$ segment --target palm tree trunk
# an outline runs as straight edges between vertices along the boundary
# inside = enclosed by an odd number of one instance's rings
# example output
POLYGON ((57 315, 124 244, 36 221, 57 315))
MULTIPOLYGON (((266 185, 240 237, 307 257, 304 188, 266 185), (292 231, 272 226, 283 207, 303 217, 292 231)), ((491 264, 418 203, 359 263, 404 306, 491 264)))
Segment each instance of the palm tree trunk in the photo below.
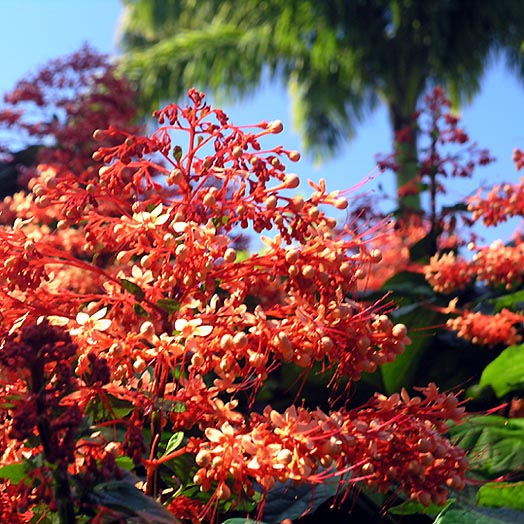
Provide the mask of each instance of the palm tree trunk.
POLYGON ((396 176, 399 210, 414 210, 416 211, 421 209, 421 200, 418 192, 412 193, 411 188, 416 189, 416 183, 419 175, 418 168, 417 129, 413 117, 416 107, 416 99, 413 103, 405 104, 402 108, 392 100, 389 104, 389 110, 391 122, 394 133, 394 150, 397 167, 396 176))

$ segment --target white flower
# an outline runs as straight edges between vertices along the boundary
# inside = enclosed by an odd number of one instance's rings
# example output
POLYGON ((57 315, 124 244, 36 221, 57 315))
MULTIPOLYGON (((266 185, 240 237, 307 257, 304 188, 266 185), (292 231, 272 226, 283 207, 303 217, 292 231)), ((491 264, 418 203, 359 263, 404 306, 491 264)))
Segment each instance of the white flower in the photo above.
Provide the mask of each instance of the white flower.
POLYGON ((87 341, 90 343, 96 343, 96 332, 102 332, 107 330, 111 326, 112 320, 103 318, 107 312, 107 306, 90 315, 84 312, 79 312, 76 317, 76 321, 79 326, 80 327, 74 328, 70 331, 71 335, 80 335, 85 336, 87 341))
POLYGON ((175 321, 175 330, 179 331, 184 338, 188 338, 192 336, 205 336, 209 335, 212 331, 214 327, 207 325, 201 325, 203 321, 199 318, 188 320, 180 318, 175 321))
POLYGON ((150 212, 145 211, 133 214, 133 220, 138 223, 138 227, 145 227, 149 229, 155 229, 159 225, 166 223, 169 219, 169 214, 162 214, 163 206, 161 202, 150 212))

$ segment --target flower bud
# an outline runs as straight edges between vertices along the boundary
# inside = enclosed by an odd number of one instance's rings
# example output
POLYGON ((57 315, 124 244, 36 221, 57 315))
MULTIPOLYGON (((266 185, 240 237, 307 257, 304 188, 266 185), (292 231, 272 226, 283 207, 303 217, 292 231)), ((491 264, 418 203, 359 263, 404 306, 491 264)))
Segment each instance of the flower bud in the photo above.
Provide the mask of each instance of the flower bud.
POLYGON ((167 180, 169 184, 174 184, 179 185, 182 181, 184 177, 183 174, 182 170, 178 168, 174 168, 169 175, 167 180))
POLYGON ((305 265, 302 269, 302 274, 306 279, 310 279, 314 278, 315 274, 315 268, 311 265, 305 265))
POLYGON ((276 120, 274 121, 269 123, 268 126, 268 130, 273 134, 277 134, 282 132, 283 130, 283 124, 280 120, 276 120))
POLYGON ((207 467, 211 462, 211 456, 208 450, 200 450, 197 454, 195 458, 195 461, 197 465, 203 467, 207 467))
POLYGON ((246 334, 243 332, 237 332, 233 338, 233 342, 236 348, 240 349, 246 346, 248 341, 247 338, 246 334))
POLYGON ((237 254, 236 250, 232 248, 229 248, 225 251, 224 256, 224 260, 228 263, 234 263, 236 259, 237 255, 237 254))
POLYGON ((276 208, 277 206, 277 197, 274 195, 270 195, 265 201, 266 208, 272 210, 276 208))
POLYGON ((348 206, 348 202, 346 198, 342 197, 339 198, 334 201, 334 206, 338 209, 342 210, 347 208, 348 206))
POLYGON ((203 199, 203 203, 208 207, 214 207, 216 203, 216 199, 214 195, 210 192, 211 193, 207 193, 203 199))
POLYGON ((299 152, 295 150, 291 151, 288 154, 289 159, 293 162, 297 162, 300 160, 301 156, 299 152))
POLYGON ((290 188, 291 189, 296 188, 299 186, 300 182, 298 175, 291 173, 286 176, 284 180, 284 184, 286 188, 290 188))
POLYGON ((105 134, 103 130, 99 129, 96 129, 93 133, 92 135, 95 141, 101 141, 105 138, 105 134))

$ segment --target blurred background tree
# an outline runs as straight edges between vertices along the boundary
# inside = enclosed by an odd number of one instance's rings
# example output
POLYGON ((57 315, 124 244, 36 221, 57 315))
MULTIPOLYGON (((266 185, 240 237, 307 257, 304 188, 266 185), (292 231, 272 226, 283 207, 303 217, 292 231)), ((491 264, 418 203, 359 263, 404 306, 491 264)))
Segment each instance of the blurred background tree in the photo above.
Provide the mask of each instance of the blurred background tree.
MULTIPOLYGON (((478 92, 483 74, 494 56, 504 57, 510 70, 524 78, 524 3, 520 0, 500 0, 495 6, 491 0, 328 0, 321 2, 313 0, 124 0, 126 10, 122 26, 122 43, 126 52, 123 68, 138 87, 144 112, 157 108, 161 100, 180 98, 190 86, 211 90, 214 94, 241 97, 252 92, 266 79, 276 80, 288 85, 291 94, 295 124, 302 136, 305 148, 318 157, 335 153, 344 141, 352 138, 358 125, 381 101, 387 105, 394 137, 394 147, 399 163, 397 187, 402 188, 417 177, 417 130, 401 133, 410 124, 420 98, 432 85, 443 84, 456 104, 466 101, 478 92)), ((403 192, 399 202, 402 207, 420 208, 420 199, 416 191, 403 192)))
POLYGON ((30 179, 35 176, 38 163, 64 167, 79 177, 92 175, 97 169, 93 162, 92 155, 99 145, 92 136, 95 129, 111 126, 125 128, 138 133, 139 127, 135 124, 137 112, 135 106, 136 93, 126 78, 117 73, 115 66, 108 57, 85 45, 81 49, 69 55, 52 60, 40 67, 38 71, 19 81, 11 92, 5 94, 0 110, 0 198, 11 195, 18 190, 25 188, 30 179))

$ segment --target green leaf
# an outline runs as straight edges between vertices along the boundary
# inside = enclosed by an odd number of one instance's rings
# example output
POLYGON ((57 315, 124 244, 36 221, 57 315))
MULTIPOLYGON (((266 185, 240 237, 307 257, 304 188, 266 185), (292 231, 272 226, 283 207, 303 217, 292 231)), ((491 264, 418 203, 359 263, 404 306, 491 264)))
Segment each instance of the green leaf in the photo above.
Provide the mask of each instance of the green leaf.
POLYGON ((382 287, 382 291, 391 291, 401 296, 395 296, 396 299, 406 296, 411 297, 424 298, 436 296, 434 292, 425 279, 424 275, 407 271, 403 271, 398 273, 388 280, 382 287))
POLYGON ((134 312, 139 316, 144 317, 149 317, 150 315, 148 311, 138 303, 135 303, 133 307, 134 312))
POLYGON ((467 418, 462 425, 450 425, 450 436, 452 441, 467 451, 470 461, 470 468, 489 477, 495 477, 518 469, 521 470, 524 463, 524 419, 520 418, 507 419, 496 415, 487 415, 485 416, 475 416, 467 418))
POLYGON ((126 400, 117 398, 112 395, 108 394, 106 399, 110 402, 100 400, 100 397, 94 397, 88 404, 86 410, 86 414, 88 414, 96 421, 125 418, 133 409, 133 404, 126 400))
POLYGON ((217 228, 223 225, 227 225, 230 219, 229 217, 224 215, 225 216, 220 217, 216 217, 212 219, 213 225, 217 228))
POLYGON ((274 487, 268 492, 264 505, 264 509, 262 517, 263 521, 270 524, 279 523, 286 519, 295 520, 302 516, 312 512, 328 499, 334 497, 338 492, 340 488, 340 484, 338 480, 331 480, 318 485, 313 486, 305 484, 297 486, 291 481, 283 483, 276 483, 274 487))
POLYGON ((94 488, 93 496, 98 504, 109 508, 128 516, 134 516, 139 517, 141 524, 180 524, 180 521, 163 506, 155 500, 147 496, 132 484, 125 481, 112 481, 99 484, 94 488))
MULTIPOLYGON (((191 454, 182 454, 165 464, 166 467, 173 472, 177 483, 181 483, 184 488, 183 494, 186 495, 185 488, 191 485, 195 471, 196 473, 194 458, 191 454)), ((173 479, 173 475, 169 475, 171 479, 173 479)), ((198 492, 199 487, 196 487, 198 492)))
POLYGON ((178 449, 182 443, 184 438, 184 432, 180 431, 173 434, 168 441, 164 455, 168 455, 178 449))
POLYGON ((487 366, 482 373, 479 386, 484 387, 491 386, 499 398, 512 391, 520 389, 524 386, 524 344, 507 347, 500 355, 487 366))
POLYGON ((129 471, 133 470, 135 466, 133 461, 130 457, 124 456, 120 456, 115 459, 116 465, 120 468, 129 471))
POLYGON ((252 519, 245 517, 238 517, 234 518, 230 518, 223 522, 223 524, 267 524, 261 521, 252 519))
POLYGON ((180 401, 177 401, 172 405, 171 410, 175 413, 183 413, 185 412, 187 408, 185 403, 180 401))
POLYGON ((239 250, 241 251, 237 251, 237 255, 236 260, 237 263, 240 262, 244 261, 250 258, 251 255, 250 254, 248 250, 239 250))
POLYGON ((26 470, 26 465, 23 463, 17 463, 15 464, 10 464, 0 467, 0 478, 6 479, 16 484, 22 481, 27 475, 26 470))
POLYGON ((179 311, 180 307, 180 301, 179 301, 175 299, 169 299, 165 298, 167 299, 159 299, 157 302, 157 306, 166 311, 170 313, 176 312, 179 311))
POLYGON ((182 150, 181 146, 177 145, 176 144, 173 148, 173 154, 174 158, 179 162, 182 157, 182 150))
POLYGON ((136 284, 135 283, 123 278, 120 279, 120 280, 122 287, 136 297, 139 301, 143 300, 143 299, 145 295, 144 291, 136 284))
POLYGON ((524 513, 515 511, 510 509, 494 509, 468 505, 464 507, 458 507, 452 506, 445 509, 435 520, 433 524, 524 524, 524 513))
POLYGON ((395 322, 403 323, 410 328, 408 334, 411 340, 411 344, 407 345, 404 352, 400 355, 391 363, 386 364, 380 367, 380 372, 386 393, 391 394, 398 391, 403 387, 407 388, 411 387, 418 373, 419 364, 426 351, 430 346, 432 341, 431 335, 427 331, 416 329, 438 324, 440 313, 428 310, 423 310, 421 306, 414 308, 410 308, 409 312, 400 316, 394 318, 395 322))
POLYGON ((33 513, 33 517, 31 521, 32 522, 40 524, 60 524, 60 516, 56 513, 51 513, 47 504, 42 504, 37 506, 32 507, 31 510, 33 513))
POLYGON ((407 500, 400 504, 388 510, 388 513, 395 515, 407 515, 424 514, 433 516, 438 514, 444 510, 447 507, 454 503, 454 499, 450 499, 445 506, 438 506, 432 503, 427 507, 423 505, 419 502, 414 500, 407 500))
POLYGON ((418 241, 409 248, 410 258, 411 262, 417 262, 421 263, 429 261, 430 256, 434 250, 434 241, 431 237, 431 235, 427 235, 418 241))
POLYGON ((509 483, 507 482, 494 482, 492 483, 488 483, 480 487, 477 497, 478 504, 482 506, 495 507, 506 507, 517 510, 524 510, 524 482, 509 483))
POLYGON ((121 419, 127 416, 134 408, 132 402, 122 399, 117 398, 112 395, 107 395, 107 399, 109 400, 111 408, 111 413, 113 417, 117 419, 121 419))
POLYGON ((493 300, 495 312, 500 312, 503 308, 509 309, 514 311, 517 309, 522 309, 524 305, 524 290, 521 290, 514 293, 504 295, 493 300))

